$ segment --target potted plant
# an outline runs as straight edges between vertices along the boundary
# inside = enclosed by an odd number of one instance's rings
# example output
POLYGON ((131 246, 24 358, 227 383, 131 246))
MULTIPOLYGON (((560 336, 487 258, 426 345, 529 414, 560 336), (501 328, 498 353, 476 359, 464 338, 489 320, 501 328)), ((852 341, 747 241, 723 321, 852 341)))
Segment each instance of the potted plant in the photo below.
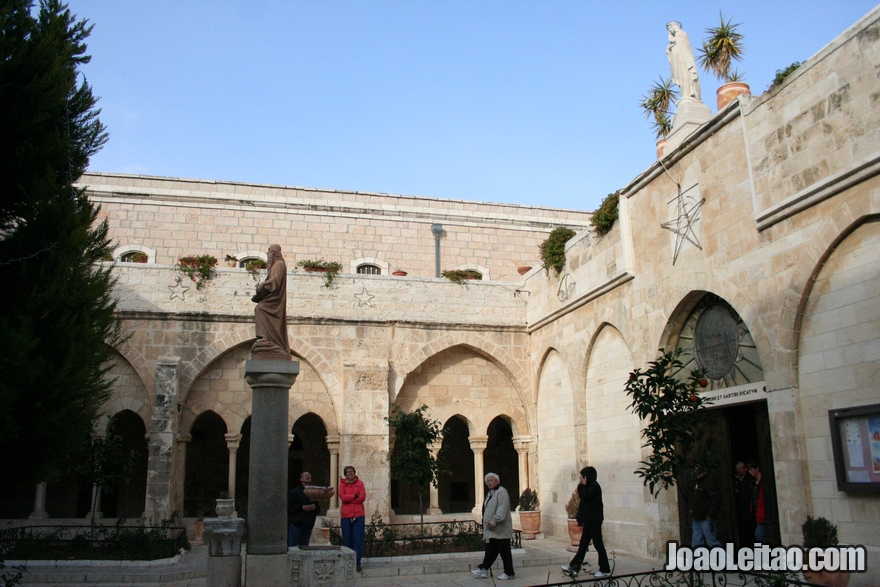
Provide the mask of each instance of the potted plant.
POLYGON ((562 271, 566 263, 565 246, 566 242, 576 235, 575 231, 566 227, 560 226, 552 231, 546 240, 539 245, 540 258, 547 275, 552 267, 558 277, 562 271))
POLYGON ((741 75, 735 70, 731 70, 732 61, 741 61, 744 52, 743 35, 736 30, 739 24, 732 24, 730 20, 725 21, 723 14, 719 13, 720 20, 719 26, 707 29, 708 38, 704 40, 702 47, 698 51, 698 61, 705 71, 713 73, 718 79, 724 82, 716 91, 717 109, 721 110, 740 95, 750 95, 750 89, 748 85, 741 81, 741 75))
POLYGON ((226 491, 222 491, 216 500, 215 511, 219 518, 231 518, 234 512, 235 507, 234 504, 234 499, 231 499, 226 491))
POLYGON ((234 268, 238 266, 238 258, 232 255, 226 255, 224 259, 228 267, 234 268))
POLYGON ((446 278, 455 283, 461 284, 466 280, 481 280, 483 275, 479 271, 466 269, 457 269, 455 270, 441 271, 441 276, 446 278))
POLYGON ((147 254, 141 251, 133 251, 135 252, 128 253, 122 256, 121 261, 125 262, 136 263, 147 263, 149 258, 147 254))
POLYGON ((214 268, 218 262, 215 257, 206 254, 198 256, 191 255, 180 258, 176 266, 176 270, 189 278, 196 283, 196 289, 201 290, 205 283, 213 277, 215 273, 214 268))
POLYGON ((330 288, 332 287, 338 274, 342 269, 342 265, 337 262, 329 262, 322 259, 316 260, 303 260, 297 263, 297 267, 301 267, 308 272, 322 272, 325 276, 325 287, 330 288))
POLYGON ((398 269, 394 271, 393 270, 392 275, 397 276, 407 276, 408 273, 405 271, 398 269))
POLYGON ((266 269, 268 267, 268 263, 261 259, 253 259, 245 262, 245 267, 247 271, 251 276, 255 280, 257 280, 259 275, 260 270, 266 269))
MULTIPOLYGON (((807 551, 812 548, 820 548, 824 549, 839 544, 837 526, 823 517, 815 518, 808 516, 802 527, 803 548, 807 551)), ((830 587, 846 587, 849 582, 849 572, 845 571, 827 572, 819 572, 803 571, 803 575, 806 581, 830 587)))
POLYGON ((532 268, 531 266, 519 266, 521 267, 517 267, 517 272, 522 276, 529 272, 532 268))
POLYGON ((665 148, 666 140, 672 129, 672 115, 669 108, 678 98, 678 91, 670 78, 662 78, 654 82, 647 95, 643 96, 640 103, 645 115, 651 122, 657 141, 657 155, 658 159, 662 158, 665 148))
POLYGON ((520 513, 520 524, 524 533, 531 534, 539 534, 541 525, 541 514, 539 500, 537 492, 530 488, 526 488, 520 496, 518 509, 520 513))
POLYGON ((570 541, 572 546, 578 546, 579 544, 583 529, 577 522, 577 512, 580 505, 580 497, 575 489, 565 506, 567 517, 567 524, 570 541))

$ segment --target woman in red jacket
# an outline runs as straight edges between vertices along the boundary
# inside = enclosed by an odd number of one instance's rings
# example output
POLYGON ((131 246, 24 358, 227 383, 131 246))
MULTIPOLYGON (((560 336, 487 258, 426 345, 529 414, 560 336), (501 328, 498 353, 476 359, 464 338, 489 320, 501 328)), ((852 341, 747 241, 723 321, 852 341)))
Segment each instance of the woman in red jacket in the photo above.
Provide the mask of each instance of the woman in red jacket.
POLYGON ((345 477, 340 481, 339 492, 339 497, 342 503, 340 513, 344 545, 356 552, 357 571, 361 572, 361 560, 364 548, 365 522, 365 510, 363 504, 366 497, 366 492, 364 484, 356 475, 356 469, 352 466, 345 466, 344 472, 345 477))

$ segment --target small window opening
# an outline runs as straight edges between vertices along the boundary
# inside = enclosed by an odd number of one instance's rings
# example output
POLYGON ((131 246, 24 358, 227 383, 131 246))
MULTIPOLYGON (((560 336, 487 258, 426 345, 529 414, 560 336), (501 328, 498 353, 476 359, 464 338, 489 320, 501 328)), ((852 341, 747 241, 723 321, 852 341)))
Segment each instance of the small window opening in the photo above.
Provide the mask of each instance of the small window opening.
POLYGON ((371 264, 360 264, 356 269, 356 273, 358 274, 381 275, 381 269, 379 266, 371 264))

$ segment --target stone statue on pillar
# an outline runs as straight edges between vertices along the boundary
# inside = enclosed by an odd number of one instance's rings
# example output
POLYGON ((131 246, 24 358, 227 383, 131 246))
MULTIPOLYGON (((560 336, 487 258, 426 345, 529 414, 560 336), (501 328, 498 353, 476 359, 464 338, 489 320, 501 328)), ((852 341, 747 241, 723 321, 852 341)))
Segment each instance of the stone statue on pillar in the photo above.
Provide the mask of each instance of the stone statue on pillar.
POLYGON ((256 294, 251 298, 256 304, 255 310, 256 340, 252 347, 252 360, 291 360, 290 349, 288 340, 286 311, 287 299, 286 285, 287 271, 280 245, 274 244, 268 248, 268 274, 266 279, 256 285, 256 294))
POLYGON ((684 140, 712 117, 711 109, 701 101, 701 89, 697 67, 689 39, 678 22, 672 21, 666 25, 669 43, 666 50, 670 68, 672 82, 680 88, 681 97, 677 102, 671 132, 666 138, 665 153, 670 153, 680 145, 684 140))

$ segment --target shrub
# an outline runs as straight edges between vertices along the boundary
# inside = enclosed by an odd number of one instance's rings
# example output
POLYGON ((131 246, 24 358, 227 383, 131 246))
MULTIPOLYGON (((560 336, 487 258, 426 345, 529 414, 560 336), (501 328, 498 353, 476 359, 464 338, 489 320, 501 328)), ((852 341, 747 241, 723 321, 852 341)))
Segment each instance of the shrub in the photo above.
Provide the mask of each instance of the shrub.
POLYGON ((538 495, 536 491, 530 488, 526 488, 519 497, 519 511, 538 511, 540 506, 538 495))
POLYGON ((301 267, 307 271, 318 272, 324 272, 324 285, 328 288, 332 288, 338 274, 342 269, 342 265, 338 262, 329 262, 322 259, 316 260, 303 260, 297 263, 297 267, 301 267))
POLYGON ((618 218, 619 192, 608 194, 602 202, 600 206, 593 214, 591 218, 591 223, 599 236, 604 236, 611 230, 615 222, 618 218))
POLYGON ((802 526, 803 546, 806 549, 814 547, 820 547, 824 548, 838 545, 838 531, 835 525, 823 517, 815 518, 809 516, 802 526))
POLYGON ((565 247, 566 242, 575 236, 575 231, 566 227, 560 226, 553 230, 545 241, 543 241, 539 247, 540 258, 543 266, 548 275, 550 267, 554 270, 557 276, 562 272, 566 262, 565 247))
POLYGON ((441 276, 446 278, 455 283, 461 284, 466 280, 481 280, 483 276, 481 272, 474 270, 467 270, 458 269, 454 270, 441 271, 441 276))
POLYGON ((780 85, 796 70, 803 64, 800 62, 795 62, 785 68, 776 71, 776 75, 767 90, 771 90, 780 85))
POLYGON ((569 519, 576 519, 577 513, 580 503, 580 498, 576 490, 571 493, 572 494, 565 507, 567 515, 569 519))

